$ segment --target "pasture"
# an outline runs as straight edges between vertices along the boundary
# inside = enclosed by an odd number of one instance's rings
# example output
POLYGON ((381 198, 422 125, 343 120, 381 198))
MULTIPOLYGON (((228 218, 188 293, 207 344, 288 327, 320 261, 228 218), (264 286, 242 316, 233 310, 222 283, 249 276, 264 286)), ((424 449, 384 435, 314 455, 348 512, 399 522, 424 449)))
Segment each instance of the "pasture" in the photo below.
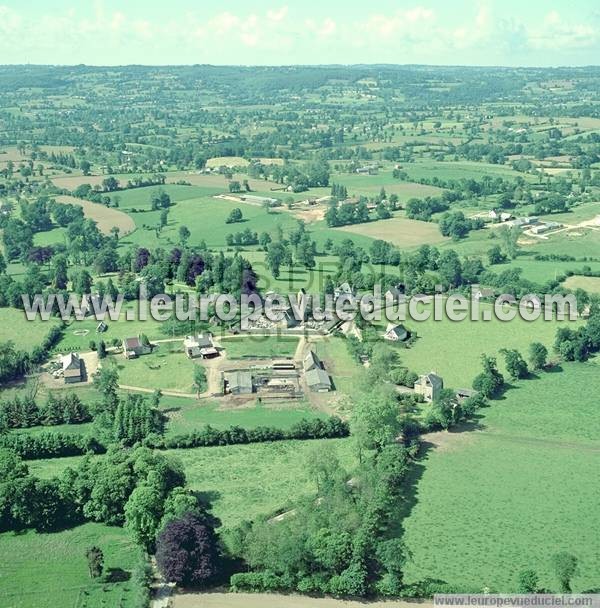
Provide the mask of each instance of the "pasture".
POLYGON ((302 419, 311 419, 323 417, 323 413, 312 408, 305 402, 299 402, 291 404, 273 403, 245 403, 237 407, 228 406, 224 407, 216 401, 201 401, 168 396, 162 396, 160 407, 168 417, 168 422, 166 428, 166 435, 170 436, 187 433, 200 429, 206 425, 210 425, 216 428, 227 428, 231 426, 237 426, 245 428, 255 428, 259 426, 271 426, 279 428, 288 428, 302 419))
POLYGON ((214 513, 221 521, 224 528, 231 528, 245 520, 250 520, 260 515, 269 515, 292 506, 295 500, 304 495, 315 494, 316 483, 310 479, 306 464, 308 455, 319 451, 325 444, 333 446, 342 465, 351 473, 356 464, 353 439, 329 439, 325 440, 296 440, 244 445, 175 450, 168 452, 182 460, 190 488, 212 503, 214 513))
MULTIPOLYGON (((557 328, 561 326, 577 327, 580 321, 546 321, 542 318, 530 322, 517 317, 511 321, 501 321, 492 316, 492 320, 488 320, 453 322, 444 315, 443 320, 435 321, 432 314, 428 320, 421 322, 408 319, 405 326, 417 334, 417 341, 409 348, 398 351, 401 364, 420 374, 434 371, 443 377, 446 386, 455 388, 470 387, 473 379, 481 370, 481 354, 493 355, 498 358, 499 368, 503 371, 503 357, 498 353, 501 348, 517 349, 526 357, 530 343, 537 341, 542 342, 551 352, 557 328)), ((487 309, 491 311, 491 305, 481 303, 481 313, 487 309)))
POLYGON ((185 355, 180 342, 169 344, 162 344, 150 354, 143 355, 135 359, 126 360, 122 355, 115 355, 110 357, 118 369, 120 386, 133 386, 153 390, 157 389, 177 391, 184 393, 193 394, 194 366, 200 364, 194 362, 185 355))
POLYGON ((219 342, 226 350, 227 359, 237 359, 263 357, 267 358, 285 356, 293 356, 298 345, 298 338, 287 336, 259 336, 248 335, 241 337, 225 337, 220 339, 219 342))
POLYGON ((594 535, 589 532, 600 527, 600 512, 598 508, 597 475, 600 465, 600 449, 596 396, 600 388, 600 376, 596 363, 564 364, 564 371, 542 374, 536 379, 521 381, 501 399, 482 411, 481 431, 434 434, 433 445, 415 468, 410 513, 403 522, 405 542, 412 555, 405 569, 407 583, 428 577, 441 579, 464 590, 478 592, 485 586, 492 591, 516 592, 518 573, 525 569, 535 569, 544 588, 559 590, 549 562, 554 552, 567 551, 580 558, 580 574, 573 579, 574 593, 600 586, 600 560, 594 535))
POLYGON ((563 282, 563 286, 571 290, 574 290, 579 288, 591 293, 600 293, 600 277, 593 277, 574 275, 569 277, 563 282))
POLYGON ((105 234, 110 234, 112 228, 118 228, 121 236, 127 235, 135 229, 135 224, 131 217, 118 209, 70 196, 63 195, 56 197, 57 202, 75 205, 82 207, 86 218, 94 220, 97 224, 99 230, 105 234))
POLYGON ((136 604, 136 588, 131 573, 136 564, 139 551, 124 529, 93 523, 60 532, 40 534, 30 530, 22 533, 0 533, 0 604, 7 608, 54 608, 58 606, 84 608, 114 607, 133 608, 136 604), (101 580, 93 580, 89 577, 85 552, 91 546, 100 546, 105 558, 105 573, 110 573, 121 582, 105 582, 101 580))
POLYGON ((34 347, 39 345, 42 340, 48 333, 51 327, 57 323, 56 319, 45 321, 38 319, 34 321, 27 321, 24 311, 12 308, 0 308, 0 342, 11 340, 15 343, 16 347, 21 350, 31 351, 34 347))
POLYGON ((435 186, 424 185, 411 182, 404 182, 397 179, 393 178, 391 170, 382 170, 376 175, 350 174, 340 173, 331 175, 331 182, 344 185, 347 188, 349 195, 355 195, 374 196, 379 194, 382 187, 384 187, 387 195, 396 194, 401 202, 405 202, 411 198, 423 198, 427 196, 438 196, 442 194, 443 190, 435 186))
POLYGON ((416 247, 425 244, 433 245, 448 242, 447 238, 442 236, 436 223, 412 220, 398 215, 389 219, 341 227, 336 230, 368 237, 374 239, 383 239, 401 248, 406 249, 416 247))

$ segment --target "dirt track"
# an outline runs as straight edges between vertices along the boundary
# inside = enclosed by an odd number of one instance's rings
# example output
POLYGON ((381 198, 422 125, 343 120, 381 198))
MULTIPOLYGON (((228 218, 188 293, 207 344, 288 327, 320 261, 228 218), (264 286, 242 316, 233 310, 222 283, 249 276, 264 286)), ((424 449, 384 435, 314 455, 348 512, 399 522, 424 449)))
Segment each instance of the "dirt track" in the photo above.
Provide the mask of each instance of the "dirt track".
POLYGON ((267 594, 223 593, 206 593, 202 594, 189 594, 177 595, 173 597, 173 608, 180 608, 430 608, 434 603, 424 600, 364 602, 356 601, 349 601, 330 598, 314 598, 295 595, 267 594))

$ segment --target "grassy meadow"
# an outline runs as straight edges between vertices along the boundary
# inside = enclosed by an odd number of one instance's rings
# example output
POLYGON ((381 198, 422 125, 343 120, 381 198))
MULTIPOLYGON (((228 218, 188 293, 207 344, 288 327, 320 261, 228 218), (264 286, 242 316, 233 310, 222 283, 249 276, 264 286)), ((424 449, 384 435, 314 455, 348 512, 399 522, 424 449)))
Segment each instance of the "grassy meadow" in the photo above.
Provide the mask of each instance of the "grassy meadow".
POLYGON ((40 534, 30 530, 22 533, 0 533, 0 605, 6 608, 54 608, 58 606, 84 608, 134 608, 137 604, 135 583, 131 579, 131 572, 137 562, 139 550, 124 529, 93 523, 88 523, 75 528, 56 533, 40 534), (90 547, 95 545, 102 549, 105 559, 105 573, 112 572, 115 579, 127 579, 119 582, 105 582, 101 580, 93 580, 89 577, 85 552, 90 547), (39 563, 43 557, 43 568, 39 563))
POLYGON ((558 586, 551 569, 550 558, 555 552, 568 551, 580 559, 580 574, 573 579, 573 591, 578 592, 599 587, 600 560, 593 531, 600 527, 600 513, 598 509, 597 472, 600 466, 600 448, 596 396, 600 388, 600 376, 597 362, 585 364, 565 364, 562 371, 540 374, 539 378, 521 381, 501 399, 483 411, 479 423, 483 431, 444 433, 445 438, 429 451, 415 469, 408 517, 403 522, 405 542, 412 555, 406 567, 406 580, 412 582, 426 577, 437 578, 475 592, 487 587, 492 591, 515 592, 519 571, 535 569, 544 588, 557 590, 558 586))

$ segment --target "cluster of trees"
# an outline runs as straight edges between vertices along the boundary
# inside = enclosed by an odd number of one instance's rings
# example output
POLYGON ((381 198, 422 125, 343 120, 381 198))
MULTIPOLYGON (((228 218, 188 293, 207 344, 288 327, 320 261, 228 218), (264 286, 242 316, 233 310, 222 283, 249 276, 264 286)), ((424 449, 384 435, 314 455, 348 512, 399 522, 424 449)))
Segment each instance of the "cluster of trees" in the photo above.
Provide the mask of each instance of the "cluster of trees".
POLYGON ((153 434, 158 434, 162 432, 163 424, 163 418, 159 410, 153 407, 140 394, 128 394, 125 399, 120 399, 114 414, 113 429, 113 435, 114 439, 121 442, 125 445, 130 446, 142 441, 153 434))
POLYGON ((439 227, 442 235, 450 237, 454 240, 459 240, 467 236, 471 230, 478 230, 483 228, 485 224, 482 218, 467 219, 462 211, 451 211, 443 214, 439 221, 439 227))
POLYGON ((246 246, 255 245, 259 244, 259 240, 258 233, 248 228, 243 231, 228 234, 226 237, 226 244, 229 246, 246 246))
POLYGON ((243 215, 241 209, 237 208, 234 208, 226 219, 225 222, 227 224, 243 222, 244 220, 243 215))
POLYGON ((330 202, 327 210, 325 214, 325 220, 328 227, 333 227, 363 223, 370 221, 369 209, 365 198, 363 197, 357 202, 345 202, 339 203, 334 199, 330 202))
POLYGON ((448 211, 448 203, 439 197, 426 197, 422 199, 416 198, 412 198, 407 201, 405 206, 406 216, 410 219, 414 219, 424 221, 430 221, 433 214, 448 211))
POLYGON ((304 222, 298 221, 297 226, 286 235, 280 230, 266 245, 266 252, 265 261, 269 269, 276 279, 280 276, 281 266, 286 265, 291 269, 295 263, 311 269, 315 266, 316 244, 307 231, 304 222))
POLYGON ((0 429, 19 428, 25 428, 40 425, 49 426, 63 424, 77 424, 88 422, 92 419, 89 409, 75 393, 68 393, 56 396, 52 392, 43 405, 38 405, 32 397, 28 396, 22 397, 16 396, 12 398, 0 401, 0 429))

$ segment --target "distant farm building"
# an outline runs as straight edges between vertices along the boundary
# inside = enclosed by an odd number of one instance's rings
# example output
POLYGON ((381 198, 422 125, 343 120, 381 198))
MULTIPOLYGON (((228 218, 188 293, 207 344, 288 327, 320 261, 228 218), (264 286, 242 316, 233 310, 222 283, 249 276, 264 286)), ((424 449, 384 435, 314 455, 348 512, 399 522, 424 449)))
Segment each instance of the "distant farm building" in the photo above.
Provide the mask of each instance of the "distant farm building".
POLYGON ((66 384, 81 382, 83 379, 83 363, 78 354, 76 353, 70 353, 62 357, 62 366, 64 382, 66 384))
POLYGON ((406 329, 402 324, 396 325, 389 323, 383 336, 385 340, 396 341, 406 341, 409 337, 409 333, 406 329))
POLYGON ((429 402, 434 401, 438 398, 443 388, 443 379, 432 371, 428 374, 420 376, 418 380, 414 385, 415 393, 423 396, 425 400, 429 402))
POLYGON ((331 390, 331 381, 329 376, 325 370, 321 368, 317 368, 309 370, 305 375, 307 385, 312 392, 327 392, 331 390))
POLYGON ((311 349, 304 359, 303 363, 303 367, 305 374, 306 383, 309 389, 314 392, 327 392, 331 390, 332 386, 331 379, 323 367, 322 363, 316 354, 311 349))
POLYGON ((194 358, 201 357, 205 359, 208 358, 212 358, 218 356, 218 350, 215 348, 210 334, 200 334, 196 336, 186 336, 184 343, 184 350, 188 358, 194 358))
POLYGON ((254 389, 252 375, 250 371, 234 371, 225 373, 225 391, 233 395, 238 395, 251 394, 254 389))
POLYGON ((150 344, 145 344, 139 336, 135 337, 127 338, 123 340, 123 351, 125 358, 130 359, 135 358, 142 355, 147 354, 152 352, 152 348, 150 344))
POLYGON ((394 303, 399 302, 405 296, 404 289, 404 285, 398 284, 400 285, 393 286, 388 289, 384 295, 386 300, 394 303))

